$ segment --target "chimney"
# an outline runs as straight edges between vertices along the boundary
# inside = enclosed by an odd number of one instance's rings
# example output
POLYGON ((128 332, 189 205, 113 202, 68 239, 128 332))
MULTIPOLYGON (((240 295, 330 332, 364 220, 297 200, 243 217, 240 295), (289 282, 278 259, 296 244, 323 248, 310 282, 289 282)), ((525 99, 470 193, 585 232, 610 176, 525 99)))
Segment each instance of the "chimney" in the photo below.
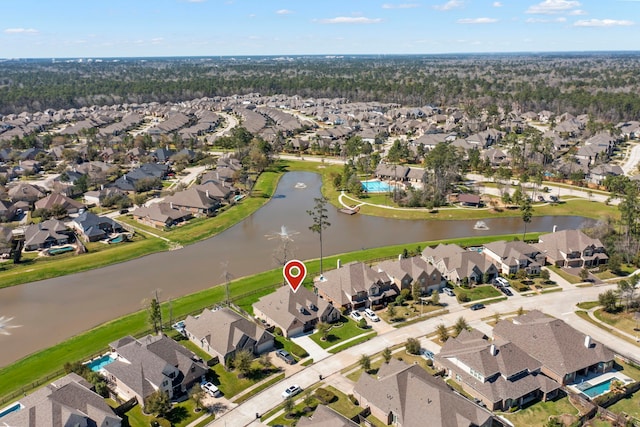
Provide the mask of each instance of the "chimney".
POLYGON ((173 204, 173 202, 170 202, 170 208, 173 209, 174 209, 173 204))
POLYGON ((591 337, 588 335, 586 335, 584 340, 584 344, 585 348, 590 348, 592 343, 591 341, 591 337))
POLYGON ((338 269, 341 268, 341 259, 338 259, 337 262, 337 267, 338 269))
POLYGON ((209 191, 207 188, 206 193, 206 197, 209 198, 210 198, 209 191))
POLYGON ((557 230, 557 225, 554 225, 553 228, 553 232, 554 234, 557 230))
POLYGON ((399 254, 398 256, 398 260, 402 260, 403 258, 402 254, 399 254))
POLYGON ((100 188, 101 191, 104 190, 104 185, 102 184, 101 183, 100 188))
POLYGON ((496 356, 497 354, 497 349, 495 345, 496 344, 491 344, 490 349, 490 353, 492 356, 496 356))

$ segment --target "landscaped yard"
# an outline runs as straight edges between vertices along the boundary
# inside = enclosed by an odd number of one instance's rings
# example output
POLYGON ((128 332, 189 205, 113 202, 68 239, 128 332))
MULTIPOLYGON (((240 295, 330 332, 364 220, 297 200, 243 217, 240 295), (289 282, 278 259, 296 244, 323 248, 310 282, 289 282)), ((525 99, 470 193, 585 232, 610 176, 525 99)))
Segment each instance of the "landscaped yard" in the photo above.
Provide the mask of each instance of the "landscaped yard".
POLYGON ((311 339, 320 346, 325 349, 360 335, 368 334, 372 331, 370 327, 362 329, 357 326, 356 322, 343 316, 342 316, 340 320, 332 325, 325 341, 323 341, 321 335, 317 332, 311 335, 311 339))
POLYGON ((614 327, 630 334, 640 336, 640 322, 634 318, 634 312, 630 312, 622 311, 618 313, 608 313, 602 309, 598 309, 593 313, 598 319, 614 327))
MULTIPOLYGON (((406 350, 396 352, 391 356, 395 359, 403 361, 409 365, 416 364, 420 366, 432 375, 437 371, 432 367, 428 366, 426 359, 419 355, 413 355, 406 352, 406 350)), ((376 355, 371 364, 370 374, 375 375, 378 371, 380 367, 384 364, 384 360, 381 355, 376 355)), ((347 374, 347 378, 355 382, 357 382, 360 377, 364 372, 363 368, 358 368, 347 374)))
MULTIPOLYGON (((174 406, 165 419, 158 419, 152 416, 148 416, 144 414, 140 405, 135 406, 125 414, 127 421, 123 425, 127 424, 132 427, 143 426, 149 426, 152 421, 157 420, 162 424, 159 425, 168 425, 167 420, 171 426, 180 427, 186 426, 207 413, 203 411, 196 413, 194 412, 195 406, 194 402, 190 399, 183 402, 174 405, 174 406)), ((211 422, 214 418, 213 414, 206 419, 211 422)))
POLYGON ((395 313, 392 317, 388 308, 376 312, 380 318, 389 323, 409 321, 422 315, 427 315, 432 312, 441 310, 445 307, 440 305, 436 306, 432 304, 421 304, 410 301, 401 306, 396 305, 393 309, 395 313))
POLYGON ((456 287, 454 291, 458 297, 458 300, 460 300, 460 295, 464 293, 469 298, 468 302, 481 300, 484 299, 498 297, 502 296, 503 294, 492 286, 490 285, 480 285, 469 289, 467 289, 460 287, 456 287))
POLYGON ((564 397, 558 400, 546 402, 539 402, 526 408, 513 413, 504 413, 503 415, 516 426, 537 426, 541 427, 546 424, 550 416, 556 416, 564 414, 574 415, 578 415, 578 411, 569 401, 568 397, 564 397))
POLYGON ((261 364, 257 361, 252 362, 252 370, 248 375, 243 378, 238 378, 239 371, 228 371, 220 364, 213 366, 207 375, 208 380, 217 386, 227 399, 231 399, 232 397, 237 395, 253 385, 272 375, 277 375, 280 371, 277 369, 263 370, 261 364))

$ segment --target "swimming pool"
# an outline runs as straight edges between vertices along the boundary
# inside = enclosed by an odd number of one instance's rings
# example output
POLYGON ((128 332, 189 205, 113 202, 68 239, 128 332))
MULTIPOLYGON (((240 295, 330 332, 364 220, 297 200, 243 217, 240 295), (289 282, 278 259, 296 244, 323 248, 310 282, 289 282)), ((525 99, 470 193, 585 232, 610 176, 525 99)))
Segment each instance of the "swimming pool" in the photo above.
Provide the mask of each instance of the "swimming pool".
POLYGON ((1 418, 12 413, 21 409, 25 406, 18 402, 14 404, 13 405, 6 408, 0 412, 0 418, 1 418))
POLYGON ((612 382, 618 380, 616 377, 612 377, 607 380, 594 386, 592 386, 581 391, 590 398, 594 398, 601 395, 606 393, 610 390, 610 386, 612 382))
POLYGON ((124 241, 124 235, 120 234, 119 235, 108 240, 108 243, 112 244, 113 243, 119 243, 124 241))
POLYGON ((67 252, 72 251, 75 249, 73 246, 65 246, 57 248, 52 248, 48 250, 49 255, 54 255, 67 252))
POLYGON ((87 363, 87 365, 92 371, 96 372, 103 368, 105 366, 114 362, 116 360, 109 354, 102 356, 87 363))
POLYGON ((374 193, 387 192, 391 191, 392 187, 388 183, 380 181, 365 181, 361 183, 364 190, 370 193, 374 193))

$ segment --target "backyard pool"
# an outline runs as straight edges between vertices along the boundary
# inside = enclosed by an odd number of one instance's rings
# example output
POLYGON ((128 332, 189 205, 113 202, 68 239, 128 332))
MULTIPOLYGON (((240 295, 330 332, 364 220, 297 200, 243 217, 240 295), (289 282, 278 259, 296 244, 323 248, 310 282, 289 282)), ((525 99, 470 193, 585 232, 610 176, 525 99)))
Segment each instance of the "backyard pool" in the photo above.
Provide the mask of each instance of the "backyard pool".
POLYGON ((374 193, 387 192, 391 191, 391 187, 388 183, 380 181, 364 181, 360 184, 362 184, 364 190, 370 193, 374 193))
POLYGON ((103 368, 105 366, 114 362, 116 360, 109 354, 102 356, 87 363, 87 365, 92 371, 96 372, 103 368))
POLYGON ((616 377, 612 377, 607 380, 603 382, 593 386, 586 388, 581 391, 590 398, 594 398, 601 395, 606 393, 610 390, 610 386, 612 382, 618 380, 616 377))
POLYGON ((18 402, 0 411, 0 418, 1 418, 12 413, 21 409, 25 406, 18 402))
POLYGON ((109 244, 119 243, 123 242, 125 238, 123 234, 120 234, 115 237, 109 239, 108 242, 109 244))
POLYGON ((73 246, 62 246, 64 247, 52 248, 48 249, 48 254, 50 255, 54 255, 72 251, 75 249, 73 246))

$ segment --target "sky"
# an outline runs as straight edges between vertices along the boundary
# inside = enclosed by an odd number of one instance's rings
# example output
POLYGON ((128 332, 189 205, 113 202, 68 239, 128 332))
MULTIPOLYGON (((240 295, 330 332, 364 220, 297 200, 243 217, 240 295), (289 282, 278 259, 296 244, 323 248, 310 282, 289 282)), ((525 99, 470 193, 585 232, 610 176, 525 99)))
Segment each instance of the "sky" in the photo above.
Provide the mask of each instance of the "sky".
POLYGON ((0 58, 77 58, 167 56, 321 55, 364 54, 415 54, 640 50, 640 0, 318 0, 1 0, 2 14, 0 18, 0 58))

